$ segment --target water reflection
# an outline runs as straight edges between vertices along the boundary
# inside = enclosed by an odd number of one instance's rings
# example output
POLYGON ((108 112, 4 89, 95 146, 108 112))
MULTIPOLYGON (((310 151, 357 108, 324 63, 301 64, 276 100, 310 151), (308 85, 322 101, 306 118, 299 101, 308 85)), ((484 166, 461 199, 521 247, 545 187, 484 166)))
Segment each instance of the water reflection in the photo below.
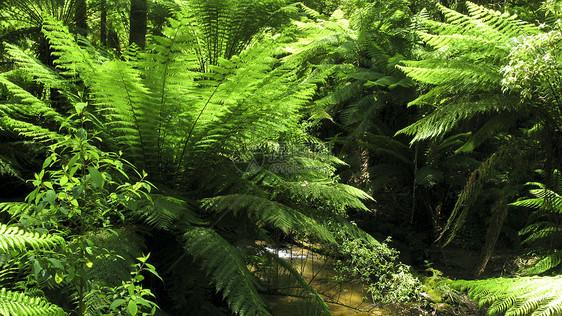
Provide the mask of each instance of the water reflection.
MULTIPOLYGON (((266 251, 279 257, 287 262, 302 275, 308 284, 317 291, 327 304, 332 314, 337 316, 350 315, 400 315, 390 309, 374 308, 368 300, 364 299, 367 294, 364 290, 364 285, 359 283, 341 283, 334 280, 335 273, 333 269, 334 260, 300 247, 293 246, 283 249, 276 249, 265 247, 266 251)), ((276 295, 267 295, 266 299, 274 315, 284 316, 313 315, 315 311, 311 301, 307 296, 315 295, 302 290, 296 283, 295 279, 281 265, 271 267, 272 274, 264 278, 269 286, 276 291, 276 295)))

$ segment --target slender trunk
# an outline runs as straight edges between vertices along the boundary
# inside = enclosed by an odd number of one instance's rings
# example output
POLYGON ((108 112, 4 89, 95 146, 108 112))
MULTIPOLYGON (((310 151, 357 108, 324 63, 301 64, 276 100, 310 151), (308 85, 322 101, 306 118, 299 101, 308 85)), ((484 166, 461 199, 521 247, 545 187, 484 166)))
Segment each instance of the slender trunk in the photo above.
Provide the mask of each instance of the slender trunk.
POLYGON ((413 224, 414 222, 416 206, 416 180, 418 169, 418 160, 419 142, 416 142, 415 148, 414 161, 414 170, 412 188, 412 202, 411 213, 410 224, 413 224))
POLYGON ((107 13, 106 0, 101 0, 101 11, 100 32, 100 41, 102 46, 107 46, 107 13))
POLYGON ((485 244, 482 250, 479 263, 474 271, 474 275, 477 277, 481 275, 484 271, 491 256, 493 252, 500 233, 502 229, 508 211, 508 207, 506 198, 504 197, 495 203, 493 207, 493 212, 492 216, 491 221, 488 227, 485 244))
POLYGON ((131 0, 130 15, 130 29, 129 44, 135 43, 137 45, 142 49, 145 48, 147 28, 147 0, 131 0))
POLYGON ((75 5, 74 20, 76 29, 76 33, 86 36, 88 31, 87 18, 87 5, 86 0, 76 0, 75 5))

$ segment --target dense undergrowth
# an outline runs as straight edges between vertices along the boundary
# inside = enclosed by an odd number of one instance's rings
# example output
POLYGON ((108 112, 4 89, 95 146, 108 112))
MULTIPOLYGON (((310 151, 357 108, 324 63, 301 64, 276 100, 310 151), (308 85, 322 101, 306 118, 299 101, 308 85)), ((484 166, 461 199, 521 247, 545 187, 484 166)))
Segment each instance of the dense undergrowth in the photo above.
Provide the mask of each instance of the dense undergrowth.
POLYGON ((331 313, 323 299, 291 265, 265 249, 299 241, 337 259, 338 282, 362 282, 372 305, 394 304, 413 314, 454 314, 562 315, 560 292, 561 157, 560 3, 555 0, 506 3, 434 1, 311 1, 263 0, 115 1, 115 8, 102 0, 50 1, 0 1, 0 177, 5 194, 0 199, 0 313, 7 315, 153 315, 160 312, 176 315, 270 315, 264 296, 280 268, 291 282, 291 294, 305 300, 315 314, 331 313), (487 309, 478 311, 463 292, 487 309), (521 267, 505 264, 505 258, 516 258, 521 267), (511 255, 497 258, 498 248, 511 255))

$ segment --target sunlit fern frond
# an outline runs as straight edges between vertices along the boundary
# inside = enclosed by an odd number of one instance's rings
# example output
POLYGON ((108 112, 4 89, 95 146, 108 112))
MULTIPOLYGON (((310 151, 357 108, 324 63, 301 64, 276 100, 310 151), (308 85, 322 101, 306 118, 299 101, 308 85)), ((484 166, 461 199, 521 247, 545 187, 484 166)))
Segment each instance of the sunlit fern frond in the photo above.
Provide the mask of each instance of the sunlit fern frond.
POLYGON ((4 203, 0 203, 0 212, 6 212, 12 216, 15 217, 25 214, 26 214, 32 211, 33 207, 28 204, 29 203, 19 202, 2 202, 4 203))
POLYGON ((429 32, 418 34, 433 50, 420 61, 404 61, 399 68, 416 81, 434 86, 425 94, 410 103, 425 108, 430 108, 425 116, 399 132, 414 136, 412 142, 445 134, 460 122, 485 113, 498 113, 518 110, 518 99, 507 94, 502 96, 502 67, 508 62, 507 58, 513 48, 526 37, 538 33, 539 29, 508 14, 503 14, 468 2, 469 14, 465 15, 440 5, 438 6, 448 21, 443 23, 426 20, 422 20, 429 32), (466 93, 459 97, 459 90, 466 93))
POLYGON ((61 308, 53 304, 49 303, 43 299, 38 297, 30 297, 22 293, 9 291, 5 289, 0 289, 0 314, 8 316, 36 316, 51 315, 55 316, 62 315, 67 315, 61 308))
POLYGON ((538 261, 524 271, 528 274, 538 274, 550 271, 559 266, 562 261, 562 256, 559 250, 562 245, 560 241, 562 237, 562 228, 553 221, 552 217, 560 217, 562 213, 562 197, 558 194, 562 189, 559 180, 560 174, 558 170, 554 170, 552 178, 553 186, 552 190, 547 187, 547 185, 539 182, 530 182, 526 184, 533 187, 528 193, 533 197, 519 199, 519 200, 509 204, 513 206, 523 207, 532 209, 533 213, 529 217, 529 223, 526 227, 519 231, 519 235, 524 236, 523 244, 529 244, 534 246, 540 256, 538 261))
POLYGON ((480 306, 489 305, 488 312, 489 315, 503 314, 512 316, 519 315, 544 316, 551 315, 558 315, 562 314, 562 297, 559 290, 562 285, 562 276, 555 276, 551 277, 530 277, 508 278, 494 278, 482 280, 459 280, 450 282, 455 287, 467 291, 469 296, 478 301, 480 306))
POLYGON ((88 41, 82 41, 81 46, 77 41, 75 37, 69 31, 67 26, 64 26, 62 22, 56 20, 51 16, 45 14, 42 32, 48 40, 51 48, 53 50, 52 55, 57 57, 54 62, 58 69, 60 69, 62 75, 66 75, 75 80, 79 78, 85 82, 88 82, 93 79, 98 60, 92 57, 94 51, 88 41))
POLYGON ((3 251, 8 251, 12 249, 22 250, 29 246, 33 248, 46 248, 53 247, 58 244, 62 244, 65 240, 61 237, 56 235, 41 235, 38 233, 26 232, 14 226, 8 226, 4 224, 0 224, 0 249, 3 251))

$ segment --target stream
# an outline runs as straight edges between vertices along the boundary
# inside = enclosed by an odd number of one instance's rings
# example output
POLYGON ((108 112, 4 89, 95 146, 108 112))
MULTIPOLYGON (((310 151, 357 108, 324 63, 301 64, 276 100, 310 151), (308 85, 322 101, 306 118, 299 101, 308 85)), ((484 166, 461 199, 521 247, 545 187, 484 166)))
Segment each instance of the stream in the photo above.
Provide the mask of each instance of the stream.
MULTIPOLYGON (((289 248, 277 249, 266 247, 266 251, 276 255, 285 260, 302 275, 309 285, 313 287, 327 303, 333 315, 339 316, 350 315, 404 315, 397 310, 394 310, 390 307, 381 308, 372 306, 368 299, 363 299, 368 293, 363 290, 364 285, 359 283, 349 284, 342 284, 334 280, 335 272, 333 268, 334 260, 296 246, 290 246, 289 248)), ((308 302, 299 295, 285 295, 283 289, 294 289, 295 285, 289 281, 290 277, 283 277, 283 271, 278 270, 276 279, 271 282, 274 288, 280 289, 279 294, 273 295, 266 295, 265 297, 274 315, 285 316, 313 315, 308 302)))

